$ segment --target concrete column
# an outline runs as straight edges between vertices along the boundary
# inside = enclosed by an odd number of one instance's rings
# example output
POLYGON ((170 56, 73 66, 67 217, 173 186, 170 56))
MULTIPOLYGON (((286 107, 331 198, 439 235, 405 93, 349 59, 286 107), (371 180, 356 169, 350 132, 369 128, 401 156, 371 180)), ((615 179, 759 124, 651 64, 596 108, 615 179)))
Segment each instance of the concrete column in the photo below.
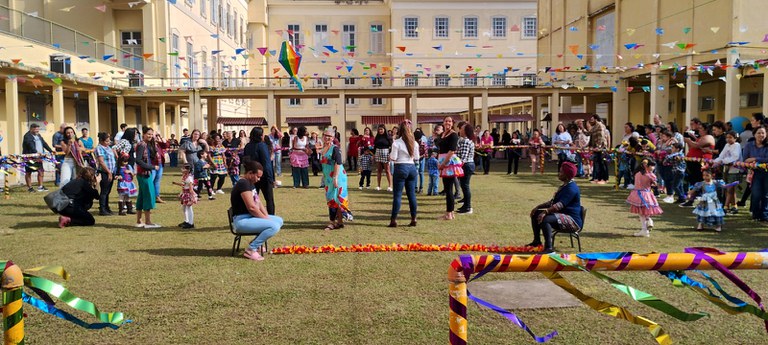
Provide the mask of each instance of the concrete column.
POLYGON ((730 121, 733 118, 739 116, 740 104, 740 79, 736 76, 739 74, 739 70, 731 67, 737 62, 739 55, 737 54, 728 54, 727 61, 728 67, 726 71, 725 100, 724 122, 730 121))
POLYGON ((177 103, 174 107, 174 112, 175 130, 174 128, 175 134, 180 137, 182 135, 184 126, 182 123, 181 114, 181 105, 177 103))
POLYGON ((490 129, 489 127, 489 123, 488 100, 488 91, 489 90, 485 89, 482 91, 481 102, 481 129, 484 130, 490 129))
POLYGON ((595 96, 585 96, 583 98, 583 102, 584 106, 583 108, 585 113, 596 113, 597 101, 597 100, 595 96))
POLYGON ((97 134, 100 128, 99 123, 98 97, 98 91, 92 90, 88 92, 89 117, 89 124, 90 128, 89 129, 90 133, 97 134))
POLYGON ((275 119, 275 124, 277 124, 279 130, 282 124, 283 120, 282 113, 281 107, 282 109, 281 99, 277 98, 275 98, 273 103, 275 111, 274 113, 275 119))
POLYGON ((620 78, 616 86, 617 90, 612 96, 612 118, 611 123, 612 141, 611 145, 614 146, 619 145, 622 138, 622 136, 624 125, 629 119, 629 94, 627 90, 628 81, 620 78))
POLYGON ((22 150, 21 149, 22 133, 19 108, 18 83, 16 78, 9 78, 5 80, 5 106, 6 126, 5 140, 7 143, 7 149, 6 154, 21 154, 22 150))
POLYGON ((555 135, 555 131, 560 121, 559 117, 561 110, 559 102, 560 100, 560 92, 557 90, 555 90, 550 98, 550 107, 551 119, 549 131, 550 131, 550 139, 555 135))
POLYGON ((416 91, 412 91, 412 93, 410 99, 410 116, 407 117, 412 121, 412 125, 414 129, 417 127, 418 121, 417 122, 418 116, 418 95, 416 91))
POLYGON ((267 99, 266 110, 267 121, 269 125, 275 125, 280 131, 281 124, 277 122, 275 111, 275 104, 274 91, 268 91, 267 95, 267 99))
MULTIPOLYGON (((696 84, 699 80, 699 76, 698 71, 692 70, 687 70, 686 93, 686 108, 684 120, 683 124, 678 124, 681 131, 689 124, 691 119, 697 117, 699 106, 699 85, 696 84)), ((689 65, 690 67, 693 59, 689 58, 689 65)))
POLYGON ((404 100, 405 114, 406 118, 410 118, 411 116, 411 98, 409 97, 405 97, 404 100))
POLYGON ((198 90, 194 90, 189 92, 189 103, 188 112, 190 132, 194 129, 203 130, 203 123, 202 106, 199 92, 198 90))
POLYGON ((117 123, 118 121, 117 126, 118 126, 123 123, 128 123, 126 122, 125 109, 125 100, 124 96, 116 96, 116 103, 117 123))
POLYGON ((474 96, 470 96, 468 102, 468 118, 467 120, 473 127, 476 126, 477 121, 476 120, 474 108, 474 96))
POLYGON ((151 124, 149 116, 149 110, 148 101, 146 100, 142 100, 140 104, 141 112, 140 120, 138 119, 137 118, 137 122, 141 122, 142 128, 147 127, 151 127, 151 124))
POLYGON ((651 108, 649 114, 644 114, 644 122, 647 124, 652 123, 653 116, 657 114, 661 117, 662 121, 667 121, 669 114, 669 77, 667 73, 660 70, 658 66, 653 66, 651 74, 651 87, 650 98, 651 108))
POLYGON ((217 128, 218 110, 218 99, 213 98, 209 98, 207 104, 207 125, 209 131, 213 130, 217 128))
POLYGON ((570 96, 562 96, 564 97, 560 97, 560 112, 563 113, 571 113, 572 111, 572 97, 570 96))
POLYGON ((159 121, 159 126, 158 133, 159 133, 165 138, 169 137, 168 133, 167 126, 166 102, 160 102, 158 109, 159 121))
POLYGON ((52 91, 53 103, 54 124, 54 128, 58 130, 59 124, 65 123, 65 119, 63 87, 59 85, 54 86, 52 91))
POLYGON ((338 118, 335 120, 341 122, 337 125, 341 130, 341 141, 340 145, 342 160, 346 157, 346 145, 348 133, 345 129, 347 114, 346 103, 346 99, 345 92, 342 90, 339 95, 339 104, 337 116, 338 118))

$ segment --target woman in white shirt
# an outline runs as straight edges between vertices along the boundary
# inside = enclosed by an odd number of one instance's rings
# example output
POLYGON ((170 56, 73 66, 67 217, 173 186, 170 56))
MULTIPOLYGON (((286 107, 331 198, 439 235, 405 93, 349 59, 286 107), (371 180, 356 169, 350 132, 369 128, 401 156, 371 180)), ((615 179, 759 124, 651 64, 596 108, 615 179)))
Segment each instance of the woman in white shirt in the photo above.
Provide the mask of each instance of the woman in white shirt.
POLYGON ((420 160, 418 146, 411 131, 410 124, 405 121, 398 126, 397 139, 393 142, 390 153, 390 161, 394 162, 393 177, 393 200, 391 216, 389 227, 397 227, 397 217, 401 207, 401 203, 403 188, 405 188, 409 204, 411 219, 409 226, 416 226, 417 210, 416 190, 417 178, 418 173, 414 161, 420 160))
MULTIPOLYGON (((727 143, 718 157, 714 161, 715 165, 731 165, 730 168, 724 170, 724 176, 727 183, 735 182, 740 180, 742 176, 742 171, 731 164, 742 161, 742 150, 740 144, 737 142, 738 136, 735 131, 730 131, 726 133, 726 139, 727 143)), ((724 210, 726 213, 735 214, 737 213, 736 197, 736 186, 726 188, 724 210)))

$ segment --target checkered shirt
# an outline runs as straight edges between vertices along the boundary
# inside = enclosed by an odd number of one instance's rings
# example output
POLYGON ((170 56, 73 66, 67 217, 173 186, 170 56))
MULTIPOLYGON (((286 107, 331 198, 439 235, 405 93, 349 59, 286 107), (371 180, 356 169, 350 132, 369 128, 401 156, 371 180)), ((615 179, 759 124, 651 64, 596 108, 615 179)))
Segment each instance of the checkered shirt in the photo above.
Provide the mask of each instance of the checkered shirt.
POLYGON ((475 144, 474 142, 465 138, 460 138, 458 144, 458 148, 456 153, 461 160, 465 163, 474 162, 474 158, 475 144))

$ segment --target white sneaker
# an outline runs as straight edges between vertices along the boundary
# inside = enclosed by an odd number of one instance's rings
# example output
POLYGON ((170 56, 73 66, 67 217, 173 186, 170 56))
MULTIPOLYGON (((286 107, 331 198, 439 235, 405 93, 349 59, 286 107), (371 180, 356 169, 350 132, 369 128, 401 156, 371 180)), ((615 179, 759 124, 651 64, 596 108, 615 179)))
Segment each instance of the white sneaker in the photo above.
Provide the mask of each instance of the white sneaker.
POLYGON ((376 191, 380 191, 382 189, 380 187, 376 187, 375 189, 376 191))
POLYGON ((632 184, 628 184, 626 188, 628 190, 634 190, 635 188, 636 187, 632 184))
POLYGON ((147 229, 152 229, 161 228, 161 225, 156 223, 152 224, 148 224, 144 225, 144 228, 147 229))
POLYGON ((141 223, 136 223, 135 226, 135 228, 144 228, 145 226, 145 224, 141 223))
POLYGON ((648 230, 642 230, 633 234, 634 237, 648 237, 650 236, 650 232, 649 234, 648 230))
POLYGON ((367 186, 366 189, 370 189, 370 186, 367 186))
POLYGON ((216 194, 225 194, 225 193, 224 191, 219 189, 219 190, 216 191, 216 194))
POLYGON ((360 185, 359 190, 363 190, 363 187, 361 186, 360 185))
POLYGON ((670 204, 674 203, 674 201, 675 201, 673 196, 668 196, 662 200, 664 201, 663 202, 670 204))
POLYGON ((647 222, 647 227, 649 231, 654 227, 654 223, 652 219, 650 217, 647 222))
POLYGON ((387 192, 391 192, 394 190, 390 187, 388 187, 387 190, 387 192))

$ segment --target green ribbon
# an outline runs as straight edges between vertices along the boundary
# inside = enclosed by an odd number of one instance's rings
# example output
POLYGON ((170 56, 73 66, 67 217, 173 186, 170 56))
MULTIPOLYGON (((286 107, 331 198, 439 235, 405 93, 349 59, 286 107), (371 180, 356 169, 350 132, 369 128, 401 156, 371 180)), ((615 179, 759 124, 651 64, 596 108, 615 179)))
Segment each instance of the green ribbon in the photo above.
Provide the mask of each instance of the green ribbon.
MULTIPOLYGON (((713 293, 708 289, 697 286, 702 284, 695 284, 686 283, 684 279, 676 279, 670 278, 674 286, 679 287, 686 287, 696 292, 706 298, 708 301, 717 306, 729 314, 734 315, 744 313, 752 314, 753 315, 764 320, 768 320, 768 312, 761 310, 759 307, 745 303, 741 305, 734 306, 727 303, 719 296, 713 293)), ((716 289, 725 295, 727 295, 712 278, 707 276, 705 278, 715 285, 716 289)), ((682 278, 686 278, 693 280, 680 270, 676 273, 682 278)))
POLYGON ((96 317, 103 322, 121 326, 124 320, 124 315, 120 312, 106 313, 100 312, 96 306, 92 302, 81 299, 76 296, 63 286, 49 280, 28 274, 24 274, 24 278, 25 286, 32 288, 36 288, 54 296, 76 310, 83 311, 96 317))
POLYGON ((564 266, 572 267, 591 274, 608 283, 618 290, 633 298, 634 300, 682 321, 695 321, 710 315, 704 312, 690 313, 685 312, 651 294, 634 288, 598 272, 589 270, 582 266, 563 259, 554 253, 549 255, 551 259, 564 266))

